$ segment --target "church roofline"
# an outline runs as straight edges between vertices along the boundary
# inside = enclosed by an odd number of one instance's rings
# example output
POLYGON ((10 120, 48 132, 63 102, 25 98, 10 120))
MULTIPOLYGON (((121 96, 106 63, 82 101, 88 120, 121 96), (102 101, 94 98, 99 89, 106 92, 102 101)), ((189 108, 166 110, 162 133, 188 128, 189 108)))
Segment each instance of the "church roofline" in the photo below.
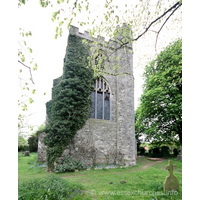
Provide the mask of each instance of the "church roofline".
MULTIPOLYGON (((76 35, 84 39, 88 40, 92 42, 93 41, 99 42, 101 44, 102 42, 107 42, 105 43, 109 46, 107 47, 113 48, 115 49, 120 47, 120 44, 114 40, 110 39, 109 39, 108 43, 107 41, 105 41, 105 38, 101 36, 97 36, 97 38, 91 37, 90 38, 89 33, 88 31, 84 31, 84 33, 79 32, 79 28, 72 25, 70 25, 69 33, 73 35, 76 35)), ((132 43, 128 43, 127 45, 126 43, 126 47, 130 48, 131 50, 132 48, 132 43)), ((126 26, 124 25, 124 23, 122 27, 126 26)), ((119 26, 116 28, 119 29, 119 26)))

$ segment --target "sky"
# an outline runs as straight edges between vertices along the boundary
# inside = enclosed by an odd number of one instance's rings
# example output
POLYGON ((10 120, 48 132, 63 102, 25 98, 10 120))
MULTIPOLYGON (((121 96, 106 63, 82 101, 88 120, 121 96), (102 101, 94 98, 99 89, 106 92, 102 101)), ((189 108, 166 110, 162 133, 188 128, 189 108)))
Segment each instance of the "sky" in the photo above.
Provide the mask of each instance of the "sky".
MULTIPOLYGON (((27 62, 30 57, 33 57, 38 66, 37 72, 32 71, 34 86, 32 87, 36 89, 36 94, 31 96, 35 102, 29 105, 28 112, 32 114, 29 121, 33 125, 39 126, 45 121, 46 115, 46 108, 45 103, 51 99, 51 92, 53 81, 56 78, 62 75, 63 65, 63 61, 65 54, 67 43, 68 30, 64 26, 62 37, 54 38, 56 25, 56 22, 52 22, 51 17, 52 13, 56 9, 50 7, 46 8, 42 8, 37 1, 33 1, 29 0, 26 4, 18 9, 18 19, 19 23, 18 26, 32 32, 32 37, 27 39, 27 46, 31 47, 33 51, 33 54, 27 53, 26 56, 27 62), (46 93, 46 95, 42 94, 46 93)), ((137 51, 134 51, 133 59, 135 84, 135 110, 139 104, 139 100, 138 100, 142 93, 142 86, 143 82, 142 75, 143 74, 145 65, 155 57, 155 34, 151 32, 135 42, 134 47, 137 51)), ((160 34, 157 47, 158 52, 170 43, 175 38, 181 37, 181 30, 177 34, 177 30, 167 30, 167 25, 160 34)), ((29 70, 23 68, 18 64, 19 68, 23 70, 23 77, 29 77, 29 70)), ((84 32, 85 28, 79 27, 80 32, 84 32)), ((100 16, 103 9, 100 5, 99 12, 100 16)), ((72 25, 79 26, 75 21, 72 25)), ((19 86, 19 94, 22 94, 19 86)))

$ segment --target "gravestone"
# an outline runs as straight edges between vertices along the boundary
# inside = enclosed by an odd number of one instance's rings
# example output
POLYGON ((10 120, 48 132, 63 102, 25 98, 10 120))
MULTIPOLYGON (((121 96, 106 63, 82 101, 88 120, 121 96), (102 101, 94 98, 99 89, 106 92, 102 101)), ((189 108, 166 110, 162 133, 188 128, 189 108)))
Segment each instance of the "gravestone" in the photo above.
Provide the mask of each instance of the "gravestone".
POLYGON ((29 151, 25 151, 25 156, 29 156, 30 152, 29 151))
POLYGON ((170 191, 174 190, 179 191, 179 184, 177 178, 173 175, 173 171, 176 167, 177 166, 173 165, 173 161, 169 160, 168 163, 167 167, 166 165, 166 170, 170 171, 169 172, 169 174, 166 178, 164 182, 163 187, 164 192, 169 191, 170 191))
POLYGON ((182 147, 180 147, 180 155, 177 156, 177 161, 182 161, 182 147))

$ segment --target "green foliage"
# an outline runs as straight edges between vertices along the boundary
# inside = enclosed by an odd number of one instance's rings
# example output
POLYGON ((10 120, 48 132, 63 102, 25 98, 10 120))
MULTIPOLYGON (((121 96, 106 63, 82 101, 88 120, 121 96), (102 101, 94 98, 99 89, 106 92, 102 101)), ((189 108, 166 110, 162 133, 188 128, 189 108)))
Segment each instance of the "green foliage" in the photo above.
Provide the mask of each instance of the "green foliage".
POLYGON ((161 155, 161 156, 165 157, 169 156, 169 147, 165 146, 162 146, 160 151, 161 155))
POLYGON ((70 34, 68 38, 68 44, 66 52, 66 56, 63 70, 63 74, 62 78, 58 84, 54 85, 52 90, 51 111, 49 124, 47 126, 45 131, 47 134, 44 141, 47 146, 47 160, 49 169, 54 169, 54 163, 58 157, 62 154, 67 145, 72 141, 77 131, 83 127, 86 121, 89 117, 90 109, 90 101, 91 103, 90 95, 93 89, 94 80, 93 72, 92 68, 88 66, 89 49, 89 45, 82 44, 82 39, 76 36, 70 34))
POLYGON ((62 161, 64 162, 61 162, 55 167, 54 172, 58 173, 73 172, 76 170, 83 170, 87 168, 83 166, 85 165, 80 161, 73 160, 73 158, 69 156, 66 156, 64 160, 62 161))
POLYGON ((33 136, 29 137, 28 141, 29 147, 29 151, 32 152, 37 152, 38 148, 38 136, 36 135, 31 135, 33 136))
POLYGON ((19 147, 18 145, 18 152, 25 151, 29 150, 29 146, 24 146, 20 145, 19 147))
POLYGON ((38 128, 38 131, 43 132, 45 129, 45 123, 41 124, 38 128))
POLYGON ((47 120, 49 121, 51 118, 51 112, 52 100, 48 101, 46 104, 46 108, 47 120))
POLYGON ((177 148, 174 148, 173 151, 173 153, 176 157, 179 153, 178 151, 177 148))
POLYGON ((58 78, 53 80, 53 87, 54 87, 60 83, 62 79, 62 76, 58 78))
POLYGON ((156 142, 177 142, 182 143, 182 41, 180 38, 179 40, 170 45, 163 51, 158 55, 156 59, 146 66, 144 75, 145 81, 143 88, 143 93, 140 99, 141 102, 136 112, 135 118, 136 124, 135 123, 137 138, 142 134, 147 134, 147 142, 151 139, 156 142), (176 139, 178 135, 179 139, 176 139))
POLYGON ((138 155, 139 153, 139 155, 143 155, 145 152, 145 151, 144 147, 139 147, 138 155))
POLYGON ((54 175, 50 175, 49 177, 41 178, 30 179, 22 182, 19 182, 18 187, 18 199, 21 200, 36 200, 34 199, 42 200, 46 199, 51 200, 58 199, 62 200, 72 198, 72 200, 75 196, 79 196, 81 195, 81 191, 83 188, 82 186, 77 184, 71 183, 68 181, 54 175))
MULTIPOLYGON (((32 32, 31 31, 27 31, 19 27, 18 54, 19 72, 18 76, 19 80, 19 85, 21 89, 18 101, 18 107, 19 111, 18 120, 18 134, 24 134, 26 133, 26 129, 33 130, 33 126, 32 126, 28 123, 28 119, 30 115, 27 111, 28 111, 28 104, 30 104, 34 103, 34 101, 31 95, 36 93, 36 90, 34 86, 33 75, 34 75, 33 71, 37 70, 37 63, 34 63, 34 58, 30 55, 33 51, 28 45, 26 38, 32 36, 32 32), (29 68, 29 75, 27 75, 26 70, 22 70, 22 66, 25 69, 29 68), (27 58, 26 60, 28 54, 29 56, 28 60, 27 58)), ((21 5, 22 4, 26 4, 26 0, 20 0, 18 4, 20 7, 21 5)))
POLYGON ((18 134, 18 148, 20 146, 24 147, 22 146, 28 146, 27 140, 22 136, 24 135, 18 134))
POLYGON ((152 154, 153 157, 160 156, 160 148, 159 147, 155 147, 153 148, 152 149, 152 153, 153 155, 152 154))
POLYGON ((169 156, 169 147, 165 146, 162 146, 160 150, 161 156, 165 156, 163 157, 167 156, 165 157, 169 156))

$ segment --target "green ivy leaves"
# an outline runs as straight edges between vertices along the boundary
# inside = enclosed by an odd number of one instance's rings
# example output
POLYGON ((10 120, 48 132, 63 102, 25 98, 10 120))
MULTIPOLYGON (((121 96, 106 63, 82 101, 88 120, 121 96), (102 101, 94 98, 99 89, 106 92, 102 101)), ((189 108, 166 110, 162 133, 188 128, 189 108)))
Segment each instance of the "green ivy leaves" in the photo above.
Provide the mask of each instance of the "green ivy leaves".
POLYGON ((68 43, 63 71, 62 80, 60 77, 54 81, 52 92, 52 100, 46 103, 47 113, 49 123, 45 131, 47 134, 44 141, 47 146, 47 160, 49 168, 54 169, 54 163, 58 157, 62 154, 69 142, 72 141, 77 131, 82 128, 89 116, 90 106, 90 98, 88 98, 90 94, 93 89, 93 71, 89 65, 88 67, 89 48, 87 44, 83 44, 82 39, 76 36, 70 34, 68 38, 68 43))

